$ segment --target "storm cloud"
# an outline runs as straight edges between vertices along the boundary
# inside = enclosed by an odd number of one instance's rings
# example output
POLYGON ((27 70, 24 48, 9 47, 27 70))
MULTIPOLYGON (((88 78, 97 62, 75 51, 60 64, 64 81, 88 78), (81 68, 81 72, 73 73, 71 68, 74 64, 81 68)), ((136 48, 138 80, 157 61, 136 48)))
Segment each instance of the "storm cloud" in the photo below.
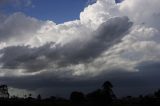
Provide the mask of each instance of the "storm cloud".
POLYGON ((43 69, 48 68, 50 63, 52 63, 58 65, 58 67, 63 67, 67 65, 72 65, 84 62, 88 62, 92 61, 110 47, 115 44, 121 41, 121 39, 125 34, 129 32, 129 28, 133 25, 132 24, 127 17, 118 17, 111 19, 101 25, 100 26, 97 30, 92 33, 93 34, 91 39, 87 41, 76 41, 70 42, 64 45, 60 45, 53 43, 49 43, 39 47, 19 46, 12 46, 5 48, 1 50, 3 55, 0 60, 3 64, 2 68, 14 69, 23 68, 21 69, 26 69, 28 71, 39 71, 43 69))
MULTIPOLYGON (((79 88, 85 91, 98 87, 100 83, 107 79, 113 81, 117 88, 123 88, 122 91, 128 87, 133 86, 142 88, 152 86, 156 88, 160 86, 156 86, 158 78, 159 74, 158 70, 160 61, 160 31, 158 22, 160 22, 159 17, 160 12, 158 11, 160 3, 159 0, 145 1, 147 0, 124 0, 123 2, 116 4, 114 0, 98 0, 84 8, 84 9, 80 14, 80 19, 62 23, 63 24, 57 24, 51 20, 43 21, 26 15, 20 12, 8 15, 4 14, 0 14, 0 23, 1 21, 0 30, 0 78, 2 82, 6 83, 15 88, 21 88, 38 92, 42 92, 46 94, 45 89, 54 89, 54 93, 63 91, 62 87, 69 87, 68 92, 79 88), (91 85, 91 88, 81 88, 86 85, 91 85), (154 71, 152 76, 151 70, 154 71), (147 5, 146 7, 141 5, 147 5), (154 78, 157 79, 155 82, 154 78)), ((136 92, 132 89, 134 93, 136 92)))

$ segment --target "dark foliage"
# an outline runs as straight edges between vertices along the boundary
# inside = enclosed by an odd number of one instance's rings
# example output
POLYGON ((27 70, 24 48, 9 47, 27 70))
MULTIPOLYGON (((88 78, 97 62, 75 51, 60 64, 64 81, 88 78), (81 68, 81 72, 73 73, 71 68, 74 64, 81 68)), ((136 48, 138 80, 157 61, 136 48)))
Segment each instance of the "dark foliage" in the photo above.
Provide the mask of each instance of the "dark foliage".
POLYGON ((113 85, 108 81, 104 82, 104 84, 102 85, 102 89, 99 89, 90 93, 87 95, 87 99, 90 103, 95 104, 99 104, 104 105, 111 104, 113 100, 115 97, 115 96, 112 89, 113 87, 113 85))
POLYGON ((0 97, 1 99, 5 98, 9 98, 8 87, 7 85, 0 85, 0 97))
POLYGON ((7 85, 4 85, 0 86, 0 106, 12 106, 10 105, 19 106, 160 106, 160 90, 157 91, 153 94, 155 95, 146 95, 148 96, 139 95, 139 97, 135 97, 129 96, 119 99, 118 100, 112 90, 113 86, 109 81, 107 81, 103 83, 102 88, 96 90, 87 94, 86 95, 79 91, 75 91, 71 93, 70 98, 70 100, 65 99, 63 98, 52 96, 50 98, 42 99, 41 95, 38 95, 37 98, 33 98, 31 93, 30 95, 29 93, 28 98, 25 94, 24 98, 19 98, 15 96, 13 96, 9 98, 8 88, 7 85))
POLYGON ((83 93, 81 92, 75 91, 71 93, 70 98, 71 102, 74 104, 83 104, 85 101, 85 97, 83 93))
POLYGON ((155 97, 156 97, 160 98, 160 90, 159 90, 154 93, 155 97))

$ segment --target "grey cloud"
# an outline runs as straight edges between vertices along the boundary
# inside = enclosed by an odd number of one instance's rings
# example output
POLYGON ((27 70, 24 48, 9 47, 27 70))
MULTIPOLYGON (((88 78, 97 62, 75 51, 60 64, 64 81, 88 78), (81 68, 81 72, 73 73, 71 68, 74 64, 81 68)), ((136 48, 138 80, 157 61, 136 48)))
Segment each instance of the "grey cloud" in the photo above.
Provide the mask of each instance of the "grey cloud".
POLYGON ((38 71, 42 69, 48 68, 51 63, 56 64, 60 67, 67 66, 65 65, 77 64, 83 62, 89 62, 93 60, 102 53, 110 47, 115 44, 119 42, 123 36, 125 36, 132 24, 127 17, 117 17, 109 20, 105 23, 100 26, 97 31, 94 32, 92 36, 93 36, 91 40, 87 41, 88 42, 74 41, 70 42, 63 46, 53 43, 49 43, 40 47, 36 47, 32 48, 28 46, 13 46, 5 48, 2 50, 3 54, 2 58, 0 60, 3 65, 3 68, 14 69, 19 68, 26 69, 29 71, 38 71))
POLYGON ((23 40, 29 39, 29 38, 34 35, 31 34, 36 33, 37 30, 40 29, 43 23, 43 22, 40 21, 34 18, 28 17, 26 16, 22 13, 15 13, 9 16, 0 15, 4 18, 0 19, 1 24, 0 27, 0 39, 1 43, 3 40, 3 42, 8 40, 17 41, 17 42, 23 40), (18 36, 18 39, 19 37, 18 41, 16 40, 18 36), (2 20, 2 23, 1 21, 2 20))
POLYGON ((50 77, 50 74, 41 74, 34 76, 9 77, 0 77, 1 82, 7 84, 12 87, 21 89, 25 89, 34 91, 43 95, 49 96, 58 94, 61 95, 65 96, 69 96, 69 93, 74 90, 78 90, 82 91, 86 93, 101 87, 102 83, 107 80, 109 80, 113 83, 114 87, 114 90, 117 96, 122 96, 131 95, 136 96, 140 94, 146 94, 151 93, 159 88, 160 88, 159 82, 160 78, 159 77, 160 73, 158 69, 160 68, 160 62, 144 62, 146 63, 142 63, 136 68, 140 70, 139 72, 128 72, 120 69, 118 70, 113 70, 109 73, 104 73, 99 76, 93 77, 89 79, 85 80, 86 79, 80 80, 74 80, 71 78, 67 78, 62 79, 53 74, 50 77))
POLYGON ((160 66, 160 62, 146 61, 148 62, 143 62, 137 65, 136 69, 140 70, 136 72, 131 72, 122 70, 120 69, 115 71, 115 70, 111 72, 112 73, 106 75, 106 74, 101 76, 103 80, 107 75, 107 79, 111 80, 114 84, 115 86, 115 90, 117 94, 117 95, 122 96, 129 96, 127 95, 137 96, 141 94, 150 94, 154 92, 155 91, 160 88, 159 82, 160 78, 160 70, 159 72, 160 66))

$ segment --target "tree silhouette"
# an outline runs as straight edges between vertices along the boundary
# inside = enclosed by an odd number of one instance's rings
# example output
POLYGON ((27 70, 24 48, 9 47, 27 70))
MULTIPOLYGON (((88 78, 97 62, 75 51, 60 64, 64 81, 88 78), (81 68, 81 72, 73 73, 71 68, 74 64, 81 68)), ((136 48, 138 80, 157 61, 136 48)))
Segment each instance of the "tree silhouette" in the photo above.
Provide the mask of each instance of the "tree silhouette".
POLYGON ((37 100, 41 100, 42 99, 40 93, 37 97, 37 100))
POLYGON ((28 96, 28 98, 27 98, 29 101, 33 99, 32 96, 31 92, 28 96))
POLYGON ((32 96, 31 92, 29 95, 30 99, 32 96))
POLYGON ((0 85, 0 98, 9 98, 8 88, 7 85, 0 85))
POLYGON ((68 100, 64 98, 52 96, 49 98, 41 98, 41 95, 37 95, 37 98, 33 97, 32 98, 32 94, 24 95, 24 99, 23 97, 12 96, 9 98, 8 88, 7 85, 0 85, 0 105, 4 106, 8 106, 12 105, 21 106, 21 105, 26 106, 44 106, 42 105, 49 106, 93 106, 91 105, 96 106, 130 106, 134 105, 139 106, 159 106, 160 104, 160 89, 155 92, 154 91, 154 95, 141 95, 138 97, 127 96, 123 98, 115 99, 114 100, 115 96, 112 89, 113 89, 113 86, 111 82, 107 81, 102 84, 101 88, 94 91, 86 95, 85 95, 81 92, 76 91, 72 92, 70 96, 70 100, 68 100), (115 102, 112 102, 113 101, 115 102))
POLYGON ((155 97, 156 97, 160 98, 160 89, 154 93, 155 97))
POLYGON ((87 95, 87 98, 89 102, 97 103, 101 103, 102 98, 100 97, 102 97, 101 94, 101 89, 98 89, 92 92, 87 95))
POLYGON ((79 104, 84 102, 85 98, 84 94, 81 92, 76 91, 72 92, 70 96, 70 100, 74 103, 79 104))
POLYGON ((110 83, 112 82, 107 81, 103 83, 102 88, 110 91, 111 89, 112 91, 113 85, 110 83))
POLYGON ((96 104, 94 103, 102 105, 105 104, 103 105, 110 104, 115 96, 112 89, 113 87, 113 85, 108 81, 107 81, 103 83, 102 88, 103 89, 99 89, 95 91, 88 94, 87 97, 87 98, 90 102, 96 104))
POLYGON ((102 88, 102 97, 104 102, 108 104, 110 104, 112 102, 113 98, 116 98, 115 93, 114 95, 112 88, 113 88, 113 84, 112 86, 111 82, 107 81, 103 83, 102 88))

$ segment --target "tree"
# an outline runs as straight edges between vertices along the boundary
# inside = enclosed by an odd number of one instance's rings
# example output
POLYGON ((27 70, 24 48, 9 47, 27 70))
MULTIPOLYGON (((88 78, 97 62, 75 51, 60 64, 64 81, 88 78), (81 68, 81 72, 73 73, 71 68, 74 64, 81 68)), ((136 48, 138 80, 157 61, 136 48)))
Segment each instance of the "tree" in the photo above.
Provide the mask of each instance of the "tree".
POLYGON ((41 96, 40 93, 37 97, 37 100, 41 100, 41 96))
POLYGON ((81 92, 76 91, 72 92, 70 96, 70 100, 74 103, 83 103, 85 99, 85 97, 83 93, 81 92))
POLYGON ((9 94, 7 85, 0 85, 0 98, 9 98, 9 94))
POLYGON ((111 82, 107 81, 103 83, 102 87, 102 91, 101 95, 103 99, 102 99, 105 103, 110 104, 112 102, 113 98, 116 98, 115 93, 114 95, 112 88, 113 88, 113 84, 112 86, 111 82))
POLYGON ((31 92, 29 95, 29 98, 33 97, 32 96, 31 92))
POLYGON ((96 103, 100 104, 102 100, 101 96, 102 98, 101 93, 101 89, 98 89, 88 94, 87 95, 87 99, 90 103, 91 102, 95 104, 96 103))
POLYGON ((158 97, 159 99, 160 95, 160 89, 154 93, 155 97, 158 97))
POLYGON ((113 86, 111 83, 112 82, 107 81, 103 83, 102 88, 106 90, 112 90, 113 86))
POLYGON ((24 96, 25 100, 27 97, 26 93, 24 96))
POLYGON ((102 105, 106 105, 111 103, 113 99, 114 97, 115 99, 115 96, 112 89, 113 87, 113 85, 108 81, 107 81, 103 83, 102 88, 92 92, 87 95, 87 99, 91 104, 92 102, 94 106, 94 104, 102 105))

